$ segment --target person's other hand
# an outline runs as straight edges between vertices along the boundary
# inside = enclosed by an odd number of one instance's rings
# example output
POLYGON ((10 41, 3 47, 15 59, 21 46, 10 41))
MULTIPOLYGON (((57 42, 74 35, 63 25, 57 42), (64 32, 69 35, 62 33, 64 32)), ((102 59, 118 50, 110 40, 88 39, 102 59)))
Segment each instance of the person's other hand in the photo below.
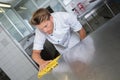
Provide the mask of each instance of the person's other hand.
POLYGON ((47 65, 48 64, 53 60, 48 60, 50 61, 44 61, 40 64, 39 71, 43 70, 47 65))

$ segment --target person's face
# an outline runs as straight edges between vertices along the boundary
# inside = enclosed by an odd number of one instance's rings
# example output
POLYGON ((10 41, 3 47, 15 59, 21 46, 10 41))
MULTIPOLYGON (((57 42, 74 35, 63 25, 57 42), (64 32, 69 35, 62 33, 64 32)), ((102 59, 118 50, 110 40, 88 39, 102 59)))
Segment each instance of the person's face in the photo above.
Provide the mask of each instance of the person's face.
POLYGON ((50 20, 43 21, 43 22, 36 26, 40 29, 39 30, 47 34, 51 34, 53 31, 53 26, 54 28, 53 21, 52 17, 51 15, 50 20))

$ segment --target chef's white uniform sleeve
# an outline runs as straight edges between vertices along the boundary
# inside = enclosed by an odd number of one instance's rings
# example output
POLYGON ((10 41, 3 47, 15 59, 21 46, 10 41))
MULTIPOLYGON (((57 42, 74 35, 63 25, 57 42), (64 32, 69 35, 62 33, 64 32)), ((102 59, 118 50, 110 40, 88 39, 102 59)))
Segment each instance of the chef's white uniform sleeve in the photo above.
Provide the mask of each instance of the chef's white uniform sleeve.
POLYGON ((67 20, 67 24, 69 24, 71 29, 76 32, 80 30, 82 27, 81 23, 78 21, 77 16, 71 13, 69 15, 68 13, 67 20))
POLYGON ((33 50, 42 50, 43 48, 43 46, 45 42, 46 38, 45 34, 39 31, 39 29, 36 29, 35 32, 35 36, 33 46, 33 50))

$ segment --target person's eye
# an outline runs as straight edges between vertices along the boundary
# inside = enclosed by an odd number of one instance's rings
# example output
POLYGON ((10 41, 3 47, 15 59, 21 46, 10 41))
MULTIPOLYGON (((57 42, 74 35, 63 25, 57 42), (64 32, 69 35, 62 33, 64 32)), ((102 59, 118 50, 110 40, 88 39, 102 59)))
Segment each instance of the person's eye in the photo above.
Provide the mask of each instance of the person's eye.
POLYGON ((49 25, 47 24, 43 27, 47 27, 49 25))
POLYGON ((47 25, 44 26, 47 27, 47 25))

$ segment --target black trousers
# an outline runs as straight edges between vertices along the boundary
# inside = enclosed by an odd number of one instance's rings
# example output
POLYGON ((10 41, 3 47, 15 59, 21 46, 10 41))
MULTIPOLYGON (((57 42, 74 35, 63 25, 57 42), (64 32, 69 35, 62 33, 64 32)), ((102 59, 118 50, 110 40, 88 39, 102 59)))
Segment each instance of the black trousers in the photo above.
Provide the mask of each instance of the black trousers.
POLYGON ((41 53, 41 57, 45 60, 52 60, 58 56, 59 54, 59 53, 54 46, 54 45, 47 40, 46 39, 44 46, 44 48, 41 53))

